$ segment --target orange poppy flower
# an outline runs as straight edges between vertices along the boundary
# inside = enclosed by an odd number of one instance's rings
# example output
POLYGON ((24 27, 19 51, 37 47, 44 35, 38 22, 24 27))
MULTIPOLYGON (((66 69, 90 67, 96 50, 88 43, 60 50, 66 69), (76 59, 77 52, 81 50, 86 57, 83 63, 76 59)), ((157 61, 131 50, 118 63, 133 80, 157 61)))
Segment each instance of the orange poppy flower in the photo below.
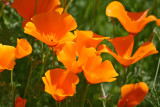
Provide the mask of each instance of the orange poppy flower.
POLYGON ((26 102, 27 100, 26 99, 22 99, 22 98, 18 96, 15 101, 15 107, 25 107, 26 102))
POLYGON ((76 45, 78 50, 77 50, 79 54, 85 45, 86 48, 88 48, 92 47, 96 49, 98 45, 102 42, 102 40, 110 38, 111 37, 104 37, 100 35, 93 33, 95 32, 89 31, 76 30, 75 32, 76 38, 76 45))
POLYGON ((36 5, 36 15, 38 14, 47 12, 52 11, 60 7, 60 0, 38 0, 37 5, 37 7, 36 4, 36 0, 14 0, 14 1, 11 6, 11 7, 16 9, 19 14, 25 19, 23 23, 24 26, 26 22, 30 21, 33 16, 34 16, 35 8, 36 5))
POLYGON ((27 40, 23 39, 17 39, 17 44, 16 48, 12 46, 4 45, 0 44, 0 69, 1 73, 4 69, 12 70, 13 69, 15 64, 15 60, 16 58, 19 59, 24 57, 30 54, 31 54, 32 50, 32 48, 30 44, 29 44, 27 40))
POLYGON ((158 26, 160 26, 160 23, 159 18, 158 20, 155 16, 151 15, 147 17, 148 11, 149 10, 147 10, 143 12, 136 13, 134 12, 130 12, 126 11, 124 7, 121 3, 117 1, 114 1, 110 3, 106 8, 106 15, 108 16, 117 18, 126 30, 131 33, 136 34, 140 32, 146 25, 148 23, 152 21, 156 21, 158 26))
POLYGON ((31 35, 45 43, 49 46, 52 47, 59 46, 57 45, 63 44, 67 41, 70 41, 76 38, 75 37, 70 31, 71 31, 77 28, 77 25, 73 17, 67 13, 60 14, 59 12, 47 12, 49 13, 44 13, 34 16, 32 19, 33 22, 28 22, 24 28, 24 32, 31 35))
POLYGON ((66 42, 63 48, 61 49, 63 50, 61 50, 56 53, 57 55, 58 60, 63 63, 67 70, 71 71, 75 73, 78 73, 82 71, 81 65, 82 66, 79 62, 80 61, 75 60, 77 59, 77 52, 76 43, 72 41, 69 42, 66 42))
POLYGON ((45 85, 45 91, 50 94, 51 94, 53 98, 57 101, 61 101, 67 97, 68 96, 73 96, 76 90, 76 84, 80 83, 79 82, 79 79, 77 75, 72 72, 69 71, 64 69, 58 68, 50 70, 49 70, 45 73, 45 77, 42 77, 42 79, 45 85))
POLYGON ((129 65, 134 63, 145 57, 146 57, 150 55, 158 53, 158 52, 155 47, 153 43, 149 42, 147 42, 143 43, 140 47, 135 53, 133 56, 131 56, 133 48, 134 42, 134 36, 130 34, 128 36, 122 37, 117 37, 112 39, 108 39, 113 45, 117 53, 117 54, 113 52, 110 48, 105 45, 101 45, 98 47, 98 51, 105 52, 109 53, 110 54, 121 64, 125 67, 128 67, 129 65))
POLYGON ((121 91, 121 98, 119 102, 118 103, 118 107, 134 107, 140 103, 145 97, 147 94, 149 90, 149 89, 146 83, 142 82, 140 82, 136 84, 130 84, 122 86, 121 91))
POLYGON ((17 39, 17 44, 15 52, 16 58, 19 59, 24 57, 27 56, 32 53, 32 48, 28 41, 25 39, 17 39))
POLYGON ((86 80, 87 78, 88 83, 93 84, 95 84, 103 82, 111 82, 117 79, 114 77, 118 76, 118 73, 116 73, 115 69, 114 69, 112 64, 111 62, 107 60, 103 62, 102 63, 102 58, 99 56, 94 55, 92 56, 87 58, 87 59, 86 63, 82 66, 83 72, 85 76, 86 80))

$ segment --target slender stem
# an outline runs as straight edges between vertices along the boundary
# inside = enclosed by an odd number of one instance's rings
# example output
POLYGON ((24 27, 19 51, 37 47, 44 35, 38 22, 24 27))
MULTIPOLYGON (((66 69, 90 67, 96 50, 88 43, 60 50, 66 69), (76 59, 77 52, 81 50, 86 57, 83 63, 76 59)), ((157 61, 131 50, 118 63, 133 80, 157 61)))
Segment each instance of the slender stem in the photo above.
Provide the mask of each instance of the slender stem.
POLYGON ((56 107, 59 107, 58 104, 57 100, 55 103, 56 103, 56 107))
POLYGON ((3 11, 5 7, 5 5, 6 4, 2 3, 2 7, 0 11, 0 18, 1 18, 3 11))
POLYGON ((54 69, 55 67, 55 50, 54 52, 53 48, 52 46, 52 52, 53 60, 52 63, 54 69))
POLYGON ((126 83, 127 79, 127 68, 124 68, 124 74, 123 81, 123 85, 126 83))
POLYGON ((25 91, 23 98, 27 97, 26 96, 29 85, 29 84, 31 77, 33 69, 33 64, 31 63, 30 71, 27 83, 25 91))
POLYGON ((113 28, 113 39, 115 36, 115 23, 114 18, 111 17, 113 28))
POLYGON ((67 11, 69 7, 73 0, 70 0, 66 7, 64 9, 64 13, 67 13, 67 11))
POLYGON ((12 97, 13 107, 15 106, 15 102, 14 91, 14 90, 13 77, 13 70, 11 70, 11 80, 12 92, 12 97))
POLYGON ((34 13, 34 15, 36 15, 36 11, 38 2, 38 0, 36 0, 35 8, 34 13))
POLYGON ((66 7, 67 0, 64 0, 64 10, 66 7))
POLYGON ((153 88, 155 89, 156 80, 158 75, 159 68, 160 62, 160 58, 159 56, 159 61, 157 67, 156 73, 153 84, 153 88))
POLYGON ((96 12, 99 2, 99 0, 96 0, 96 1, 93 13, 92 12, 92 17, 90 23, 90 30, 92 30, 94 22, 94 17, 95 19, 96 12))
POLYGON ((100 83, 101 89, 101 95, 103 106, 104 107, 106 107, 106 97, 105 92, 103 87, 103 83, 100 83))
POLYGON ((89 85, 88 83, 84 93, 82 101, 82 103, 81 107, 84 107, 86 98, 87 93, 89 85))

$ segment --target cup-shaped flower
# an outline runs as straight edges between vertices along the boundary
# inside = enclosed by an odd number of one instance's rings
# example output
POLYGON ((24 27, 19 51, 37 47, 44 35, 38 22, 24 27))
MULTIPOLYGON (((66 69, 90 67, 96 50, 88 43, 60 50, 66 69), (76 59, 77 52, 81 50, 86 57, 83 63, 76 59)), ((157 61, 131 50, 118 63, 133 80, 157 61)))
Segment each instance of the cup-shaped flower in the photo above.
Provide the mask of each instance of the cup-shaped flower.
POLYGON ((11 6, 11 7, 16 9, 19 14, 25 19, 23 22, 24 24, 22 25, 25 25, 25 23, 31 20, 31 19, 34 15, 35 14, 37 15, 38 14, 47 12, 52 11, 58 8, 59 6, 60 8, 60 0, 37 0, 37 7, 36 4, 36 0, 14 0, 14 1, 11 6), (36 13, 35 11, 36 9, 36 13))
POLYGON ((59 14, 61 13, 57 12, 53 11, 55 12, 50 12, 44 13, 37 15, 32 18, 32 22, 28 22, 24 28, 24 32, 33 36, 41 41, 45 43, 49 46, 51 47, 55 46, 54 47, 58 45, 63 44, 67 41, 70 41, 76 38, 75 37, 70 31, 71 31, 77 28, 77 25, 73 17, 67 13, 59 14))
POLYGON ((0 44, 0 69, 1 73, 4 69, 12 70, 14 68, 16 56, 15 58, 15 47, 11 46, 5 45, 0 44))
POLYGON ((131 33, 136 34, 140 32, 146 25, 147 24, 152 21, 156 21, 157 25, 160 26, 160 19, 157 19, 155 16, 151 15, 147 17, 148 11, 149 10, 147 10, 143 12, 135 13, 137 12, 130 12, 126 11, 124 7, 121 3, 117 1, 114 1, 110 3, 106 8, 106 15, 108 16, 117 18, 126 30, 131 33))
POLYGON ((15 59, 19 59, 24 57, 30 54, 31 54, 32 50, 32 48, 28 41, 24 39, 17 39, 17 44, 16 48, 12 46, 4 45, 0 44, 0 72, 1 72, 5 69, 12 70, 14 67, 15 63, 15 59))
POLYGON ((149 89, 146 83, 142 82, 138 82, 140 83, 133 84, 129 84, 122 86, 121 91, 121 98, 119 102, 118 103, 118 107, 134 107, 140 103, 145 97, 147 94, 149 90, 149 89))
POLYGON ((87 59, 86 63, 82 66, 83 72, 88 83, 93 84, 95 84, 103 82, 113 82, 113 81, 117 79, 114 77, 118 76, 118 72, 117 74, 111 62, 107 60, 103 62, 102 63, 102 58, 100 56, 94 55, 92 56, 87 58, 87 59))
POLYGON ((17 44, 15 52, 16 58, 19 59, 24 57, 27 56, 32 53, 32 48, 28 41, 25 39, 17 39, 17 44))
POLYGON ((76 91, 76 84, 80 83, 79 82, 79 79, 77 75, 72 72, 69 71, 64 69, 58 68, 50 70, 49 70, 45 73, 45 77, 42 77, 42 79, 45 85, 45 91, 50 94, 51 94, 53 98, 57 101, 61 101, 65 99, 65 98, 69 96, 73 96, 76 91))
POLYGON ((110 41, 113 45, 116 51, 116 53, 113 52, 110 48, 105 45, 103 45, 103 44, 98 47, 98 51, 105 52, 109 53, 110 54, 121 64, 122 64, 123 67, 127 67, 132 64, 135 63, 140 60, 150 55, 158 53, 158 50, 157 52, 156 48, 153 43, 149 42, 146 42, 142 44, 134 54, 135 55, 131 56, 133 48, 134 42, 134 36, 130 34, 128 36, 122 37, 117 37, 112 39, 108 39, 108 41, 110 41))
POLYGON ((20 97, 18 95, 15 101, 15 107, 25 107, 26 103, 27 100, 25 99, 23 99, 20 97))

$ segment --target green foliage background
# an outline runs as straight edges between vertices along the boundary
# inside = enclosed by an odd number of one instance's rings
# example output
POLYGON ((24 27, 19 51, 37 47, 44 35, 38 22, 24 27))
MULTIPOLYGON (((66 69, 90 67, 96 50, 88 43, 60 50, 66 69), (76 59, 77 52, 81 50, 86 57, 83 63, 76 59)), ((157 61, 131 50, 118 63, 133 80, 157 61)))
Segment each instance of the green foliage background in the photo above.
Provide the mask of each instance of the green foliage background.
MULTIPOLYGON (((16 60, 16 65, 14 69, 14 83, 16 87, 15 92, 15 96, 19 96, 23 97, 30 70, 31 64, 33 65, 33 70, 29 87, 26 98, 27 102, 26 107, 54 107, 56 103, 52 96, 44 92, 44 85, 41 79, 42 57, 42 50, 45 54, 49 54, 44 70, 43 75, 47 70, 52 68, 51 66, 52 60, 52 56, 51 52, 48 52, 48 47, 44 44, 30 36, 24 33, 21 25, 22 19, 20 15, 12 8, 8 4, 4 10, 1 18, 0 19, 0 43, 7 45, 16 46, 16 42, 17 38, 26 38, 31 43, 33 47, 33 51, 31 55, 22 59, 16 60)), ((128 34, 118 20, 109 18, 105 14, 106 6, 113 0, 74 0, 70 6, 68 11, 75 19, 78 25, 78 30, 92 30, 96 33, 105 36, 114 37, 125 36, 128 34)), ((160 78, 160 72, 158 75, 156 83, 156 87, 157 88, 153 89, 153 83, 155 76, 159 57, 159 53, 145 58, 134 64, 129 67, 128 72, 127 83, 136 83, 142 81, 147 83, 150 88, 150 91, 147 97, 142 102, 142 103, 136 107, 160 107, 160 82, 158 81, 160 78)), ((111 83, 103 83, 104 87, 107 97, 106 99, 107 103, 107 107, 116 107, 117 104, 120 97, 120 90, 123 78, 123 69, 119 63, 109 54, 102 54, 103 60, 110 60, 118 73, 120 74, 117 80, 111 83)), ((149 15, 152 14, 159 18, 160 18, 160 0, 119 0, 125 7, 127 11, 138 12, 144 11, 149 8, 149 15)), ((150 22, 135 38, 134 53, 142 43, 146 42, 153 35, 152 41, 156 47, 159 52, 160 50, 160 40, 159 42, 160 34, 160 28, 156 26, 156 22, 150 22)), ((10 71, 4 70, 0 75, 0 107, 10 107, 12 103, 11 89, 10 78, 10 71)), ((96 84, 89 87, 87 95, 87 100, 85 104, 86 107, 102 107, 101 97, 100 84, 96 84)), ((78 107, 81 103, 81 96, 84 92, 87 84, 86 81, 82 81, 83 74, 81 72, 79 75, 80 79, 80 83, 77 87, 77 93, 71 98, 67 98, 68 104, 69 107, 78 107), (84 84, 82 90, 81 84, 84 84)), ((56 67, 60 67, 64 68, 63 64, 56 60, 56 67)), ((102 42, 106 44, 113 48, 113 47, 107 40, 102 42)), ((66 102, 62 102, 61 105, 65 107, 66 102)), ((10 4, 14 1, 11 0, 10 4)), ((0 3, 0 7, 3 5, 0 3)))

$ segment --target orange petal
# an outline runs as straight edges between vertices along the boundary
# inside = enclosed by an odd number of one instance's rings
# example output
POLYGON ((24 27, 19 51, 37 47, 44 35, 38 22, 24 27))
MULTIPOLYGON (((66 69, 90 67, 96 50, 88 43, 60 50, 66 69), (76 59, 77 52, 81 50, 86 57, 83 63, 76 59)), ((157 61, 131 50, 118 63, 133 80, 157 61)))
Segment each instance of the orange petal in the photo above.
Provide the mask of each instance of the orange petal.
POLYGON ((19 59, 24 57, 32 53, 32 48, 28 41, 25 39, 18 39, 17 37, 17 44, 15 52, 16 55, 17 56, 15 57, 19 59))
POLYGON ((128 67, 133 61, 134 60, 131 56, 134 43, 134 40, 133 35, 129 35, 125 37, 117 37, 112 39, 108 39, 113 45, 117 53, 117 54, 113 52, 110 48, 105 45, 101 45, 96 49, 101 52, 105 52, 110 54, 121 64, 125 67, 128 67))
POLYGON ((73 17, 67 13, 61 14, 57 12, 47 12, 49 13, 44 13, 37 15, 32 18, 33 24, 32 22, 28 22, 24 28, 25 31, 24 32, 33 36, 42 41, 48 45, 52 46, 58 44, 56 43, 57 41, 62 42, 67 41, 69 39, 74 39, 75 37, 74 35, 70 33, 68 35, 68 32, 73 30, 76 29, 77 25, 73 17), (69 36, 67 39, 67 35, 69 36))
POLYGON ((118 76, 118 75, 114 69, 113 66, 110 61, 107 60, 102 63, 102 58, 99 56, 92 56, 94 57, 89 57, 86 63, 87 64, 84 64, 83 68, 82 66, 84 74, 88 82, 92 84, 95 84, 103 82, 111 82, 117 79, 114 77, 118 76))
POLYGON ((22 98, 18 96, 15 101, 15 107, 25 107, 26 102, 27 100, 26 99, 22 99, 22 98))
POLYGON ((76 54, 77 50, 76 52, 76 43, 72 41, 68 42, 67 42, 62 49, 62 50, 57 53, 57 57, 60 62, 62 62, 67 69, 68 70, 69 70, 75 73, 78 73, 82 71, 81 69, 81 65, 78 66, 78 62, 76 60, 76 56, 77 58, 76 54))
POLYGON ((42 77, 42 79, 45 85, 45 91, 53 96, 53 98, 57 101, 61 101, 67 97, 68 96, 73 96, 76 90, 76 84, 78 84, 79 80, 78 76, 72 72, 68 71, 64 70, 66 69, 57 68, 56 69, 48 70, 45 74, 46 77, 42 77))
POLYGON ((134 60, 135 59, 132 63, 132 64, 144 58, 145 57, 149 56, 150 55, 158 53, 158 50, 157 52, 156 48, 153 43, 149 42, 146 42, 139 47, 141 48, 138 48, 138 49, 133 56, 134 60))
POLYGON ((134 39, 133 35, 128 34, 130 35, 123 37, 118 37, 111 39, 108 40, 113 44, 113 45, 116 51, 119 56, 129 58, 131 56, 133 48, 134 43, 134 39))
POLYGON ((148 88, 147 84, 143 82, 140 82, 136 84, 130 84, 122 86, 121 91, 121 96, 122 96, 120 101, 118 103, 118 107, 127 107, 125 106, 129 107, 133 107, 137 105, 144 99, 147 94, 149 89, 148 88))
POLYGON ((108 39, 110 37, 104 37, 100 35, 93 33, 95 32, 89 31, 81 31, 77 30, 78 31, 75 31, 76 36, 77 35, 76 41, 78 52, 79 54, 84 46, 87 48, 92 47, 94 47, 96 50, 96 48, 101 41, 105 39, 108 39))
POLYGON ((3 71, 5 69, 12 70, 14 68, 15 62, 15 57, 16 59, 15 54, 15 47, 4 45, 0 44, 0 70, 3 71))
MULTIPOLYGON (((14 0, 14 1, 11 6, 11 7, 16 9, 19 14, 24 18, 27 19, 32 19, 30 18, 34 16, 34 15, 36 0, 14 0)), ((60 7, 60 1, 58 0, 44 0, 46 1, 42 0, 38 0, 37 6, 36 9, 36 14, 38 14, 46 12, 51 11, 59 7, 60 7)))
POLYGON ((135 34, 140 32, 146 25, 148 23, 152 21, 156 21, 158 26, 159 24, 155 16, 151 15, 147 17, 146 17, 148 13, 148 10, 145 10, 147 11, 137 13, 133 12, 127 12, 124 7, 121 3, 117 1, 114 1, 112 2, 107 6, 106 11, 106 15, 108 16, 117 18, 123 26, 128 32, 133 33, 135 34))

